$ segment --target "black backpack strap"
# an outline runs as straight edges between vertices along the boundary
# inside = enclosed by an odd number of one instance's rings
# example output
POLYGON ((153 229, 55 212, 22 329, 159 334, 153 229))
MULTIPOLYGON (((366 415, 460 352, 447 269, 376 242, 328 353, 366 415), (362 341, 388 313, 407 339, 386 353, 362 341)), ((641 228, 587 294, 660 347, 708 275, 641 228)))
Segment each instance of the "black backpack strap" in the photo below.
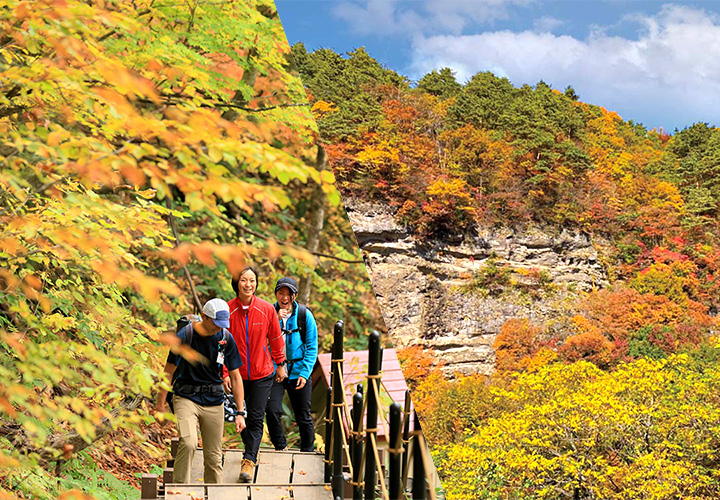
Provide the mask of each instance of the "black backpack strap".
MULTIPOLYGON (((280 307, 278 303, 275 303, 274 306, 275 310, 278 315, 278 319, 279 317, 279 315, 280 307)), ((282 322, 281 324, 281 332, 285 334, 289 332, 286 329, 282 328, 282 322)))
MULTIPOLYGON (((191 345, 194 330, 192 326, 192 321, 186 318, 182 318, 178 321, 178 325, 184 319, 188 322, 182 326, 181 329, 184 328, 186 332, 183 344, 184 345, 192 346, 191 345)), ((171 385, 174 385, 176 380, 180 376, 182 371, 183 371, 185 359, 181 357, 178 358, 177 366, 172 376, 171 385)))
POLYGON ((304 345, 307 336, 306 331, 307 324, 306 317, 307 308, 304 304, 299 304, 298 309, 297 324, 303 345, 304 345))
POLYGON ((193 332, 192 323, 194 319, 192 315, 186 315, 179 318, 176 323, 176 333, 178 333, 184 328, 190 326, 189 332, 186 332, 186 339, 184 343, 190 346, 192 341, 193 336, 193 332))
POLYGON ((192 321, 188 321, 188 323, 185 328, 188 329, 189 327, 189 331, 186 334, 187 340, 186 342, 188 346, 191 346, 192 341, 193 337, 194 329, 192 326, 192 321))
MULTIPOLYGON (((290 333, 293 331, 299 331, 301 338, 303 344, 304 344, 307 336, 306 334, 307 322, 306 314, 308 307, 302 304, 298 304, 297 321, 297 330, 283 330, 283 333, 290 333)), ((275 306, 275 310, 279 313, 280 308, 276 302, 275 306)))

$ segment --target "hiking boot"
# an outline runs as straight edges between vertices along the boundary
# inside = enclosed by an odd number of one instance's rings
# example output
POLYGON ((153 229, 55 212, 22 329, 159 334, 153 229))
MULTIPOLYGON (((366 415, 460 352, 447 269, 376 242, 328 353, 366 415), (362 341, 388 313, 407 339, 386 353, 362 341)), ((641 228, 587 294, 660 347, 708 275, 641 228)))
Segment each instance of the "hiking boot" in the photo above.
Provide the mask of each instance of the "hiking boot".
POLYGON ((287 446, 283 448, 277 448, 274 450, 280 452, 284 452, 288 451, 288 447, 287 446))
POLYGON ((239 477, 239 482, 244 483, 249 483, 253 481, 255 463, 248 459, 243 459, 241 462, 241 471, 239 477))

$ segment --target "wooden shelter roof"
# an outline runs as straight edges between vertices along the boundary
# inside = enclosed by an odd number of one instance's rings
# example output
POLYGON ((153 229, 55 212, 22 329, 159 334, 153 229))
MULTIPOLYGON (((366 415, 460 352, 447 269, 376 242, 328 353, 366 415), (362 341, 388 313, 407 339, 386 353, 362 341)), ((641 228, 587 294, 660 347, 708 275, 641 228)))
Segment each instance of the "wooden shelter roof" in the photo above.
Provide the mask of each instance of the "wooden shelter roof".
MULTIPOLYGON (((380 411, 378 423, 378 439, 384 439, 389 425, 387 421, 390 404, 396 402, 404 408, 405 394, 408 389, 395 349, 385 348, 383 352, 383 357, 381 366, 380 411), (384 420, 384 426, 380 421, 384 420)), ((358 384, 366 383, 369 352, 365 351, 344 352, 343 380, 348 404, 352 406, 352 398, 355 393, 358 384)), ((320 380, 324 380, 323 386, 328 388, 331 384, 330 378, 332 354, 327 353, 318 355, 318 361, 312 374, 313 387, 317 387, 320 380)), ((411 420, 411 430, 414 427, 411 420)), ((364 393, 367 394, 367 386, 364 393)))

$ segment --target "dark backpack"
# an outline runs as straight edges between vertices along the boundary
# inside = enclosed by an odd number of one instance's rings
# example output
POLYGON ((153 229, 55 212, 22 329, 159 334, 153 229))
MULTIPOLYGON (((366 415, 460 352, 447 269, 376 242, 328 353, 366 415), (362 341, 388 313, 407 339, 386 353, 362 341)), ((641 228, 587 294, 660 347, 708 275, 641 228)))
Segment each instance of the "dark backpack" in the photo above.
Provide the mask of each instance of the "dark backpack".
MULTIPOLYGON (((176 334, 193 322, 201 320, 200 316, 192 314, 186 315, 179 318, 176 323, 176 334)), ((186 332, 186 338, 183 344, 190 346, 193 338, 194 330, 191 325, 190 327, 186 332)), ((174 391, 170 390, 168 393, 166 400, 172 412, 174 412, 174 408, 173 401, 174 391)), ((174 371, 171 382, 171 386, 174 386, 177 379, 180 374, 180 361, 178 361, 178 365, 174 371)), ((227 329, 223 329, 222 351, 220 351, 224 356, 227 343, 227 329)))
MULTIPOLYGON (((180 317, 177 321, 176 324, 176 334, 180 332, 184 328, 191 323, 201 320, 200 316, 194 314, 191 314, 180 317)), ((185 344, 191 345, 194 330, 191 327, 186 335, 187 338, 185 344)))
MULTIPOLYGON (((199 321, 202 319, 197 315, 192 314, 190 315, 186 315, 179 318, 176 323, 176 334, 180 332, 184 328, 185 328, 193 322, 199 321)), ((190 327, 186 332, 186 340, 182 343, 185 345, 191 346, 194 332, 194 328, 190 327)), ((228 330, 223 328, 223 338, 221 342, 222 348, 219 352, 224 356, 227 343, 228 330)), ((179 370, 177 368, 173 375, 172 383, 174 383, 178 375, 179 370)))
MULTIPOLYGON (((297 330, 299 331, 303 345, 305 344, 307 333, 306 331, 307 327, 306 313, 308 309, 304 304, 298 304, 297 326, 297 330)), ((275 303, 275 308, 276 312, 279 312, 279 305, 275 303)), ((287 331, 288 333, 291 331, 287 331)))

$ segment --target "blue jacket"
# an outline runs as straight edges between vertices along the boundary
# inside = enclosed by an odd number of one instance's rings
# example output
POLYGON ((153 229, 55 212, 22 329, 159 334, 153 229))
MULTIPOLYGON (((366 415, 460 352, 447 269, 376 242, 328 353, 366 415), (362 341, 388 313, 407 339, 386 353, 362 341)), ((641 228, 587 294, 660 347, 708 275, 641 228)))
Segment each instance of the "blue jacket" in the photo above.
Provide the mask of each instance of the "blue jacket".
MULTIPOLYGON (((304 345, 297 325, 298 305, 294 300, 292 315, 288 318, 285 330, 289 331, 286 338, 286 348, 288 364, 288 377, 291 381, 302 377, 308 380, 316 362, 318 353, 318 334, 316 321, 310 310, 306 308, 306 336, 304 345)), ((282 329, 282 320, 280 320, 280 325, 282 329)))

